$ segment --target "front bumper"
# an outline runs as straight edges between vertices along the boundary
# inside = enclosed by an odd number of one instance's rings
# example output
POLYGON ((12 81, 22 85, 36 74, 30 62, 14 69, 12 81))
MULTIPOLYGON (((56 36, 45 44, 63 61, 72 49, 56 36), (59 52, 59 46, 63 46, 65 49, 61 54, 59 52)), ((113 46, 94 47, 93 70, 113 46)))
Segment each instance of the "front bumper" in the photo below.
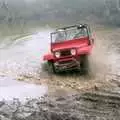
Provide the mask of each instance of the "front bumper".
POLYGON ((77 61, 77 59, 72 57, 72 58, 63 59, 59 60, 54 63, 55 69, 58 71, 63 71, 76 69, 80 69, 80 63, 78 59, 77 61))

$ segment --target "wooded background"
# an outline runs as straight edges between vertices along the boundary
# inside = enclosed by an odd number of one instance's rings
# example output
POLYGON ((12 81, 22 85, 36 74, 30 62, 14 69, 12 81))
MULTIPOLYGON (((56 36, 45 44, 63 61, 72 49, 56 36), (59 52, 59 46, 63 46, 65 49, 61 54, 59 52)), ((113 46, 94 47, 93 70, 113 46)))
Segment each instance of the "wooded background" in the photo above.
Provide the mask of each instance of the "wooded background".
POLYGON ((0 24, 13 25, 23 25, 23 26, 29 23, 34 23, 32 22, 43 24, 48 24, 60 23, 77 22, 85 20, 105 23, 106 24, 115 25, 119 26, 120 24, 120 1, 118 0, 0 0, 0 24))

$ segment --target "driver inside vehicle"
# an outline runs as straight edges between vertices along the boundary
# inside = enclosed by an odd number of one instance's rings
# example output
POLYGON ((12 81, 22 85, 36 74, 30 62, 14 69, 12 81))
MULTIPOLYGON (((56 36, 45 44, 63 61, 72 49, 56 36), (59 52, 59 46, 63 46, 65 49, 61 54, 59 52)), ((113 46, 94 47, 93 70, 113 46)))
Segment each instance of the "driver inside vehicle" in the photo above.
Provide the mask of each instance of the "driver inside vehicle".
POLYGON ((75 34, 74 38, 78 38, 87 36, 86 32, 87 34, 86 28, 80 28, 82 29, 78 29, 76 34, 75 34))
POLYGON ((63 30, 59 30, 59 31, 56 36, 55 42, 65 41, 64 40, 66 39, 67 35, 67 33, 63 30))

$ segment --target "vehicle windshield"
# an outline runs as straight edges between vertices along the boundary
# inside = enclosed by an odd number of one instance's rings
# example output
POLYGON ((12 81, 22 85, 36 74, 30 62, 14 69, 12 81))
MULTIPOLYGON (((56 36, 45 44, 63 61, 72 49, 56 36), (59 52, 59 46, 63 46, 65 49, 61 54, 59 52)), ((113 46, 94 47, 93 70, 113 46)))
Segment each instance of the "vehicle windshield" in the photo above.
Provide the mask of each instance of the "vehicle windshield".
POLYGON ((83 37, 87 37, 88 35, 87 28, 85 27, 81 28, 77 29, 79 28, 73 28, 66 30, 59 30, 56 32, 51 34, 52 43, 61 42, 69 40, 77 39, 83 37))

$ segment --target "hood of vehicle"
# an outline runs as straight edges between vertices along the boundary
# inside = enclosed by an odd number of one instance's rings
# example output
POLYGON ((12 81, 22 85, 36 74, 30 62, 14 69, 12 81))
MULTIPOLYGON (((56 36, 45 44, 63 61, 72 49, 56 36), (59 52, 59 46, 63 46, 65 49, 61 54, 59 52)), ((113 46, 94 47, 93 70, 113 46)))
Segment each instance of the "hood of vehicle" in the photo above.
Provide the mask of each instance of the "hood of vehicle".
POLYGON ((77 48, 84 47, 88 45, 88 37, 84 38, 80 38, 78 39, 68 40, 63 42, 57 43, 52 43, 51 46, 52 51, 57 51, 65 49, 77 48))

